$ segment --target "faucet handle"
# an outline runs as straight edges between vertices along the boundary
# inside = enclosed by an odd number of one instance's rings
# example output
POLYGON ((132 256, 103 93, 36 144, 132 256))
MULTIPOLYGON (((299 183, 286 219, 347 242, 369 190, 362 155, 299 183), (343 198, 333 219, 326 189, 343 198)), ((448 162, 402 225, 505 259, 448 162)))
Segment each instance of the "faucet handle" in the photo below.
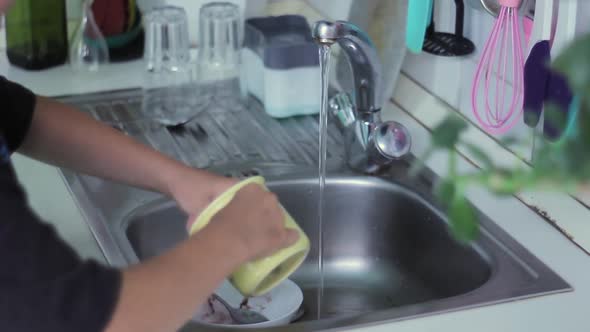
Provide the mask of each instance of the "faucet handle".
POLYGON ((372 139, 373 146, 381 156, 389 160, 394 160, 399 159, 406 155, 410 151, 411 145, 411 137, 407 128, 399 122, 393 121, 387 121, 378 125, 373 131, 371 141, 372 139))
POLYGON ((338 122, 342 128, 346 128, 350 126, 355 120, 354 110, 354 106, 351 98, 349 94, 345 92, 341 92, 330 98, 328 105, 330 112, 338 121, 338 122))

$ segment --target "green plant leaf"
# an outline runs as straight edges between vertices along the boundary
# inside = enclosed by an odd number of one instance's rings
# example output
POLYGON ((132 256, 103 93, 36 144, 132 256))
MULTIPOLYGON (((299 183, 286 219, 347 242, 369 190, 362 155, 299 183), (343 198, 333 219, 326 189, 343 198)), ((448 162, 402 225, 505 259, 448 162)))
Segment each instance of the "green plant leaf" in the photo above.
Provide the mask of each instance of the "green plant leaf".
POLYGON ((590 49, 590 34, 588 34, 576 40, 566 49, 562 53, 553 63, 553 67, 567 76, 568 81, 576 93, 585 96, 590 96, 590 63, 589 59, 590 49))
POLYGON ((409 171, 408 173, 410 178, 415 178, 425 167, 426 162, 431 156, 434 151, 434 149, 431 145, 420 158, 415 159, 411 166, 409 171))
POLYGON ((590 142, 590 93, 583 97, 577 120, 578 124, 578 134, 575 138, 576 140, 584 142, 587 144, 590 142))
POLYGON ((475 239, 479 232, 479 224, 476 212, 463 195, 456 195, 452 201, 449 210, 449 216, 451 224, 451 230, 456 239, 463 242, 469 242, 475 239))
POLYGON ((582 141, 588 143, 590 140, 590 45, 590 34, 586 34, 572 42, 560 55, 553 63, 552 67, 566 76, 569 83, 575 95, 581 97, 581 108, 578 117, 579 136, 573 139, 582 141))
POLYGON ((437 197, 444 205, 448 207, 451 203, 455 195, 456 191, 456 184, 452 181, 447 179, 442 181, 436 186, 435 193, 437 197))
POLYGON ((481 164, 480 166, 485 169, 490 169, 494 167, 494 164, 490 157, 481 149, 477 146, 473 144, 465 142, 461 143, 463 144, 474 158, 478 160, 481 164))
POLYGON ((520 139, 516 137, 512 136, 508 136, 500 139, 500 143, 504 146, 508 147, 516 144, 519 143, 520 139))
POLYGON ((463 131, 467 129, 467 125, 465 121, 459 117, 455 115, 451 115, 446 118, 436 127, 434 129, 432 133, 432 141, 434 146, 440 148, 453 149, 458 142, 460 136, 463 131))
POLYGON ((492 172, 490 172, 486 179, 487 183, 485 183, 486 187, 495 194, 503 196, 515 194, 528 187, 538 179, 537 172, 539 171, 536 168, 532 170, 528 169, 519 169, 497 168, 492 172))
MULTIPOLYGON (((571 191, 581 184, 590 183, 590 155, 588 148, 590 137, 590 33, 577 40, 559 56, 552 65, 554 69, 566 76, 574 94, 580 98, 580 108, 577 120, 577 134, 568 137, 557 144, 547 143, 544 137, 540 136, 534 168, 499 168, 476 142, 462 143, 483 166, 483 171, 473 174, 461 175, 457 170, 456 157, 453 151, 460 141, 460 136, 468 126, 462 118, 456 115, 449 116, 433 129, 431 146, 426 157, 438 149, 449 150, 449 178, 440 182, 435 190, 435 194, 440 201, 446 205, 450 222, 450 230, 457 239, 464 242, 473 240, 479 232, 477 213, 468 202, 463 194, 465 188, 474 184, 482 185, 496 194, 503 196, 530 189, 543 189, 571 191)), ((555 127, 561 129, 565 128, 568 119, 564 116, 564 112, 549 104, 545 108, 545 121, 555 127)), ((513 136, 499 140, 505 146, 515 145, 522 141, 513 136)), ((412 166, 414 173, 422 167, 424 159, 412 166)))
POLYGON ((560 107, 552 103, 544 103, 544 109, 545 117, 544 122, 548 125, 561 131, 564 132, 567 124, 567 118, 564 112, 560 110, 560 107))
POLYGON ((525 111, 523 115, 524 121, 527 124, 539 123, 540 119, 541 114, 536 112, 535 110, 528 111, 528 109, 525 109, 525 111))

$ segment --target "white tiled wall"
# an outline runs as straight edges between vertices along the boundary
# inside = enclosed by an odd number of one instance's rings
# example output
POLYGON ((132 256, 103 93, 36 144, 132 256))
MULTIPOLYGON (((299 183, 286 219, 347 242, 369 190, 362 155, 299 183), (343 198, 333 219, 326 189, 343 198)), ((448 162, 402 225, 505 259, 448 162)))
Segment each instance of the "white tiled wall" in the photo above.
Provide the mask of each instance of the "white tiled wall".
MULTIPOLYGON (((471 87, 479 56, 493 25, 494 18, 486 13, 467 7, 465 14, 465 35, 475 43, 477 50, 473 55, 463 58, 446 58, 425 54, 407 56, 402 70, 432 93, 443 99, 454 108, 459 110, 470 119, 475 120, 472 114, 471 99, 471 87)), ((584 0, 558 0, 563 14, 567 10, 577 13, 578 21, 576 15, 562 16, 562 20, 558 24, 557 38, 562 38, 566 35, 571 35, 566 29, 575 29, 580 33, 584 31, 590 31, 590 24, 588 18, 590 14, 590 1, 584 0), (575 8, 576 3, 580 5, 575 8)), ((453 0, 436 0, 435 22, 438 30, 445 31, 454 31, 454 9, 453 0)), ((510 131, 509 135, 530 139, 532 131, 520 121, 518 125, 510 131)), ((525 158, 530 156, 532 145, 515 149, 517 153, 525 158)), ((554 48, 552 56, 556 56, 559 51, 568 43, 558 43, 554 48)))
POLYGON ((590 1, 584 0, 579 0, 578 3, 577 17, 576 26, 576 33, 579 35, 583 33, 587 33, 590 32, 590 1))
POLYGON ((308 4, 309 3, 321 13, 330 18, 336 20, 343 20, 347 19, 350 13, 350 9, 352 5, 355 0, 308 0, 308 4))
MULTIPOLYGON (((585 33, 590 33, 590 1, 585 0, 581 0, 578 4, 578 17, 576 27, 576 32, 578 36, 585 33)), ((590 191, 587 191, 578 195, 578 198, 584 202, 588 206, 590 206, 590 191)), ((587 150, 589 154, 590 150, 587 150)))

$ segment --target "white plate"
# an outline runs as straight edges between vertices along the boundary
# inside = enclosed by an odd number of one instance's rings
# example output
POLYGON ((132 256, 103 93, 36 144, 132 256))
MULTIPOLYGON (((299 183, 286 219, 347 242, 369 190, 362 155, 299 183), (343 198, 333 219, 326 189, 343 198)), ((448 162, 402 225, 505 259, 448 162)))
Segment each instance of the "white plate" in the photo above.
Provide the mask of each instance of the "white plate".
MULTIPOLYGON (((259 324, 238 325, 234 325, 227 311, 221 304, 214 300, 206 302, 193 318, 193 321, 200 324, 220 327, 225 326, 230 326, 234 328, 258 328, 276 326, 289 324, 294 318, 303 301, 303 295, 301 289, 293 282, 287 279, 280 284, 268 293, 262 296, 249 298, 247 304, 248 309, 258 312, 262 314, 270 320, 259 324)), ((215 293, 226 301, 232 306, 236 308, 240 306, 244 298, 226 279, 215 293)))

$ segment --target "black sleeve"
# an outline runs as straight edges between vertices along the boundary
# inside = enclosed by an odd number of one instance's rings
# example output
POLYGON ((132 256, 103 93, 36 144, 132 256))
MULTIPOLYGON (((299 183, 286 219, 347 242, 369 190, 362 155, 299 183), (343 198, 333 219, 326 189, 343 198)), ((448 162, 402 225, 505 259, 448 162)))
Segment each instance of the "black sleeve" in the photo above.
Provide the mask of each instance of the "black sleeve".
POLYGON ((113 312, 117 302, 121 284, 121 274, 118 270, 102 266, 92 261, 82 261, 77 255, 56 233, 53 227, 41 221, 28 206, 23 192, 15 179, 11 165, 0 161, 0 326, 2 331, 21 332, 37 331, 52 332, 77 332, 81 331, 96 332, 103 331, 113 312))
POLYGON ((23 141, 26 135, 31 123, 36 102, 36 96, 29 90, 20 85, 9 81, 0 75, 0 133, 2 133, 10 151, 16 151, 23 141))
POLYGON ((25 195, 17 180, 10 161, 10 152, 15 150, 22 142, 29 128, 35 104, 35 95, 19 85, 9 82, 0 76, 0 331, 21 332, 39 331, 50 332, 77 332, 81 331, 98 332, 103 331, 113 312, 117 302, 121 284, 121 274, 118 270, 102 266, 93 261, 83 261, 57 234, 53 227, 45 223, 30 209, 25 195))

